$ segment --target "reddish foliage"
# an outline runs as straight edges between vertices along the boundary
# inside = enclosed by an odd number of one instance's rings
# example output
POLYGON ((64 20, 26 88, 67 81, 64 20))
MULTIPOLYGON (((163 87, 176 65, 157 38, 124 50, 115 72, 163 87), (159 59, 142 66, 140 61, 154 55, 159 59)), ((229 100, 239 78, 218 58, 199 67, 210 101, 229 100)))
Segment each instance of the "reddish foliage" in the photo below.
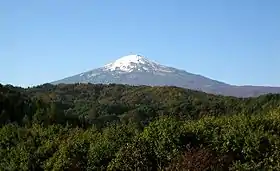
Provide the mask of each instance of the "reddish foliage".
POLYGON ((191 148, 187 150, 186 149, 185 153, 178 158, 173 159, 173 160, 170 165, 165 169, 168 170, 180 170, 197 171, 218 170, 228 170, 228 167, 232 160, 227 160, 232 157, 225 157, 225 156, 221 158, 217 156, 214 152, 205 148, 191 148))

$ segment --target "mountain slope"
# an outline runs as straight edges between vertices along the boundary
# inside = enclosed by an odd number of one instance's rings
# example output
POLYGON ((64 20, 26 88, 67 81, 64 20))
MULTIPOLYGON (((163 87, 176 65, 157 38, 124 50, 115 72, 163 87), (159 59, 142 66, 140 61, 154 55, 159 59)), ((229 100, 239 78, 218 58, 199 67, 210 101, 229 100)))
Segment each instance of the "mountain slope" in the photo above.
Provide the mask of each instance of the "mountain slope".
POLYGON ((161 86, 174 86, 196 90, 199 90, 208 93, 242 97, 256 96, 267 93, 276 93, 280 92, 280 88, 276 87, 269 87, 247 86, 235 86, 214 80, 208 78, 203 76, 190 73, 183 70, 178 69, 171 67, 165 66, 139 55, 129 55, 121 58, 112 63, 110 63, 102 67, 86 72, 69 77, 51 83, 54 84, 58 84, 63 83, 67 84, 76 83, 100 83, 104 84, 113 83, 121 84, 138 85, 161 86))

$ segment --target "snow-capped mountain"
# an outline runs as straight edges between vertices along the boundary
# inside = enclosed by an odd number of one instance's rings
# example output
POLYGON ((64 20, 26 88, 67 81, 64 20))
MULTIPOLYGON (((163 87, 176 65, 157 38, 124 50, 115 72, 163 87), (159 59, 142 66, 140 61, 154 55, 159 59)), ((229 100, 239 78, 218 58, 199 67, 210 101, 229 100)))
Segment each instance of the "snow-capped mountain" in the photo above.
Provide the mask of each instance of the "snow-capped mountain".
POLYGON ((245 86, 235 86, 207 78, 203 76, 190 73, 183 70, 178 69, 162 65, 154 61, 152 61, 140 55, 129 55, 120 58, 115 61, 104 66, 99 68, 66 78, 51 83, 54 84, 58 84, 63 83, 67 84, 78 83, 97 83, 105 84, 112 83, 121 84, 138 85, 161 86, 174 86, 203 91, 209 93, 233 96, 240 96, 245 97, 252 96, 256 96, 267 93, 276 93, 280 92, 280 88, 276 87, 245 86))
POLYGON ((111 71, 129 72, 138 71, 145 71, 149 72, 164 71, 169 72, 168 68, 157 63, 153 61, 151 61, 142 56, 138 55, 129 55, 121 58, 112 63, 105 65, 104 68, 111 71))

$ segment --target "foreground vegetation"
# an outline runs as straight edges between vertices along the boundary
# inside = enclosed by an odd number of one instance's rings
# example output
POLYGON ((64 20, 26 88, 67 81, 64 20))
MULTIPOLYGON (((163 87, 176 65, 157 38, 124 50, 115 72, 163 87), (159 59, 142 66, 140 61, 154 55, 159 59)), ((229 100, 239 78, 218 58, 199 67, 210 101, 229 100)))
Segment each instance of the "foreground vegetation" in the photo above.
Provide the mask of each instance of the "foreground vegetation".
POLYGON ((240 99, 232 97, 217 96, 173 87, 136 87, 121 85, 96 85, 86 84, 64 85, 55 86, 47 84, 27 89, 9 86, 0 86, 0 170, 185 170, 273 170, 280 170, 280 96, 272 94, 256 98, 240 99))

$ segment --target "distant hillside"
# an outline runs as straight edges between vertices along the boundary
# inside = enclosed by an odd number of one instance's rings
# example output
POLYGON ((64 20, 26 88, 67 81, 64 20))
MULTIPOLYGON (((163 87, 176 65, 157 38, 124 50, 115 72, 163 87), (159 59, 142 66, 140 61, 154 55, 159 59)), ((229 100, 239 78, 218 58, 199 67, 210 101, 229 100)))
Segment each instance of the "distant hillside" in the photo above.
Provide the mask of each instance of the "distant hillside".
POLYGON ((232 97, 219 96, 208 94, 202 92, 167 86, 163 87, 133 86, 112 84, 108 85, 95 84, 63 84, 57 85, 45 84, 33 88, 25 89, 9 87, 2 87, 3 105, 1 121, 21 121, 23 118, 31 120, 35 116, 46 115, 44 119, 46 123, 51 122, 51 117, 60 123, 73 122, 81 124, 87 124, 109 122, 126 122, 133 121, 145 123, 152 119, 162 116, 176 116, 182 119, 198 119, 204 116, 214 116, 229 115, 239 113, 246 113, 251 114, 261 112, 276 107, 280 101, 279 95, 271 95, 261 96, 257 98, 246 98, 244 99, 232 97), (6 109, 7 105, 11 105, 15 107, 10 107, 6 109), (29 116, 25 116, 27 112, 29 116), (49 115, 51 113, 56 115, 49 115))

